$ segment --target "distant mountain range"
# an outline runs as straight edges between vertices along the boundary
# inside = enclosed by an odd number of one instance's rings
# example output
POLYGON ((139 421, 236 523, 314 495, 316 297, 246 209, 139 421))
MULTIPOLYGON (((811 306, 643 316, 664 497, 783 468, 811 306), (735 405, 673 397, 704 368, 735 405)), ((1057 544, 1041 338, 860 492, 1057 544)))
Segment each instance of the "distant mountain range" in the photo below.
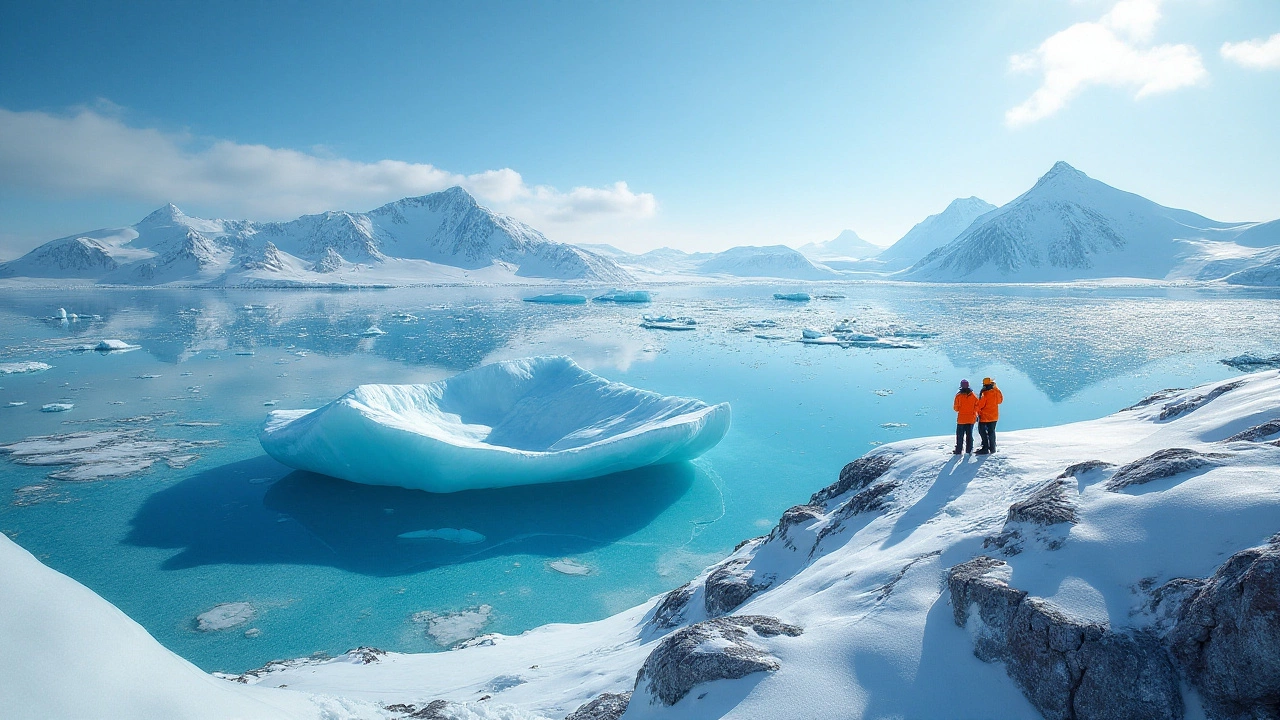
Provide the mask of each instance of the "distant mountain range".
POLYGON ((398 285, 427 282, 509 281, 520 277, 626 283, 633 278, 612 260, 571 245, 552 242, 535 229, 508 216, 483 208, 464 189, 457 187, 433 194, 403 199, 364 213, 333 211, 281 223, 240 220, 208 220, 189 216, 170 203, 132 226, 88 232, 53 240, 0 267, 0 277, 53 278, 128 285, 192 284, 218 286, 266 285, 271 286, 398 285))
POLYGON ((783 245, 735 247, 720 253, 689 253, 669 247, 635 255, 606 244, 569 245, 553 242, 528 225, 482 207, 462 188, 397 201, 365 213, 329 212, 282 223, 194 219, 170 204, 132 226, 88 232, 51 241, 0 267, 0 278, 34 278, 130 285, 298 286, 405 285, 419 283, 511 282, 529 278, 618 284, 675 277, 764 278, 822 280, 857 277, 939 282, 1056 282, 1110 278, 1222 282, 1247 285, 1280 285, 1280 220, 1262 223, 1218 222, 1189 211, 1166 207, 1093 179, 1064 162, 1058 162, 1026 192, 1000 208, 975 197, 956 199, 942 211, 923 220, 893 245, 882 250, 847 229, 831 240, 794 249, 783 245))

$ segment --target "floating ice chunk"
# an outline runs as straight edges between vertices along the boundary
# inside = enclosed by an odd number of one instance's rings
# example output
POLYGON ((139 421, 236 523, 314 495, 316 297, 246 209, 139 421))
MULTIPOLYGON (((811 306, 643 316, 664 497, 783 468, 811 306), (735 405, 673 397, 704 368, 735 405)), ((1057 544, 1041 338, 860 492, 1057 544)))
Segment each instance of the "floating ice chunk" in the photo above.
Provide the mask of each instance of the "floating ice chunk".
POLYGON ((255 617, 256 611, 252 604, 245 602, 232 602, 219 604, 196 617, 196 629, 202 632, 220 631, 246 624, 255 617))
POLYGON ((428 611, 416 612, 411 618, 415 622, 428 624, 426 633, 439 644, 447 647, 476 637, 489 622, 493 609, 490 605, 482 604, 480 606, 450 613, 439 614, 428 611))
POLYGON ((262 633, 261 629, 257 628, 249 628, 244 633, 245 638, 254 638, 259 637, 262 633))
POLYGON ((418 320, 418 317, 410 313, 406 312, 396 312, 391 316, 395 319, 405 322, 410 322, 418 320))
POLYGON ((794 293, 776 293, 773 295, 774 299, 793 302, 807 302, 811 300, 811 297, 808 293, 800 292, 794 293))
POLYGON ((802 330, 802 338, 807 339, 816 339, 828 336, 827 333, 812 327, 807 327, 802 330))
POLYGON ((407 540, 428 539, 437 539, 460 544, 474 544, 483 542, 487 538, 482 534, 469 529, 447 528, 412 531, 399 534, 398 538, 407 540))
POLYGON ((613 289, 608 292, 593 298, 597 302, 634 303, 647 303, 651 301, 651 295, 648 291, 638 290, 624 291, 626 290, 613 289))
POLYGON ((74 408, 74 403, 50 403, 42 406, 41 408, 41 412, 52 413, 69 411, 74 408))
POLYGON ((51 369, 52 366, 42 362, 29 361, 25 362, 0 363, 0 374, 18 374, 39 372, 51 369))
POLYGON ((909 427, 908 423, 894 422, 881 423, 880 427, 887 429, 900 429, 909 427))
POLYGON ((56 316, 60 319, 67 319, 68 315, 64 308, 59 308, 56 316))
POLYGON ((14 408, 23 406, 27 404, 26 401, 9 401, 5 407, 14 408))
POLYGON ((284 464, 361 483, 445 492, 584 479, 655 464, 694 459, 716 445, 727 431, 731 420, 728 403, 712 406, 695 399, 665 396, 601 379, 565 357, 543 357, 494 363, 428 385, 363 385, 318 410, 272 411, 258 439, 268 454, 284 464))
POLYGON ((814 294, 812 299, 823 300, 835 300, 846 299, 846 295, 838 293, 825 293, 821 294, 814 294))
POLYGON ((361 333, 361 337, 375 337, 383 335, 387 333, 375 325, 369 327, 361 333))
POLYGON ((548 567, 557 572, 568 575, 579 576, 590 574, 591 569, 587 566, 570 559, 565 558, 549 562, 548 567))
POLYGON ((889 396, 893 394, 893 390, 889 389, 878 389, 873 392, 878 396, 885 397, 889 396))
POLYGON ((840 345, 841 341, 834 337, 830 336, 823 336, 816 338, 802 338, 801 342, 805 344, 816 345, 840 345))
POLYGON ((14 443, 0 445, 0 454, 7 454, 13 462, 24 465, 61 467, 48 476, 55 479, 81 482, 133 475, 149 468, 156 462, 163 459, 172 467, 183 466, 195 460, 197 456, 183 453, 192 449, 210 444, 210 441, 193 441, 156 438, 144 430, 113 430, 80 432, 56 435, 30 437, 14 443))
POLYGON ((254 356, 255 352, 252 350, 243 350, 241 351, 236 351, 234 355, 241 356, 254 356))
POLYGON ((587 298, 583 295, 559 293, 552 293, 523 298, 525 302, 549 304, 586 304, 587 298))
POLYGON ((696 321, 692 318, 682 316, 676 317, 665 315, 642 315, 641 328, 681 331, 695 330, 697 325, 696 321))
POLYGON ((144 374, 142 375, 135 376, 136 379, 154 379, 162 377, 158 374, 144 374))
POLYGON ((272 407, 276 405, 277 401, 273 400, 263 401, 263 406, 266 407, 272 407))
POLYGON ((104 339, 97 344, 93 349, 102 352, 118 352, 136 350, 139 346, 130 344, 117 339, 104 339))

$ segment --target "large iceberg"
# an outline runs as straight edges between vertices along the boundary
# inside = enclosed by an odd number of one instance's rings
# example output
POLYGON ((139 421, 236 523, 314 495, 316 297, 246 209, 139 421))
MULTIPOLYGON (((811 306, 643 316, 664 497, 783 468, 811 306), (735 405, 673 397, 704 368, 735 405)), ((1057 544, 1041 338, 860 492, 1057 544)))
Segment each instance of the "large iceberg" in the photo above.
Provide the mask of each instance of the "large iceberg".
POLYGON ((666 396, 599 378, 565 357, 538 357, 486 365, 435 383, 420 385, 362 385, 318 410, 271 411, 259 439, 268 454, 286 465, 365 484, 398 486, 440 493, 585 479, 655 464, 694 459, 716 445, 727 431, 731 420, 729 404, 710 405, 695 399, 666 396))

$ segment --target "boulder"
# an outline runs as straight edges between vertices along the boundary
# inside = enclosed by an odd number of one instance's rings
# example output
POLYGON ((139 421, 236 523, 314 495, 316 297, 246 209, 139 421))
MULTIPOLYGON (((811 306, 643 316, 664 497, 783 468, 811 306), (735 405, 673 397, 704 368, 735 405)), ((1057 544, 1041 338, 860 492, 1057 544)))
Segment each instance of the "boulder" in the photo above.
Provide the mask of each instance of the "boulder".
POLYGON ((820 505, 797 505, 786 510, 777 524, 768 537, 769 542, 780 541, 788 548, 797 549, 791 533, 792 528, 802 525, 806 525, 822 518, 825 513, 825 508, 820 505))
POLYGON ((803 632, 800 627, 786 624, 773 617, 752 615, 722 617, 701 622, 675 632, 660 642, 647 658, 637 675, 635 692, 650 698, 650 703, 659 702, 667 706, 676 704, 698 685, 717 680, 742 678, 754 673, 775 671, 781 667, 781 661, 750 641, 779 635, 798 636, 803 632))
POLYGON ((631 691, 619 693, 603 693, 580 707, 564 719, 566 720, 618 720, 626 710, 632 695, 631 691))
POLYGON ((1068 483, 1066 478, 1055 478, 1038 487, 1024 500, 1013 503, 1009 508, 1006 523, 1026 522, 1044 526, 1076 522, 1076 508, 1068 493, 1068 483))
POLYGON ((861 490, 851 497, 832 514, 831 522, 820 530, 816 541, 821 542, 826 536, 841 528, 843 521, 862 513, 879 511, 887 508, 887 497, 899 487, 899 482, 890 480, 877 483, 861 490))
POLYGON ((1276 435, 1280 435, 1280 419, 1276 419, 1254 426, 1227 438, 1222 442, 1247 441, 1260 441, 1276 435))
POLYGON ((1089 473, 1112 467, 1114 464, 1099 460, 1091 460, 1069 465, 1057 478, 1068 478, 1072 477, 1079 478, 1089 473))
POLYGON ((883 453, 859 458, 847 464, 841 471, 837 482, 814 493, 808 505, 824 505, 830 500, 853 490, 861 490, 884 475, 891 468, 898 458, 895 454, 883 453))
POLYGON ((1244 385, 1248 381, 1238 380, 1216 386, 1204 394, 1184 397, 1164 405, 1158 418, 1159 421, 1171 420, 1198 409, 1220 396, 1244 385))
POLYGON ((684 612, 694 594, 695 590, 691 584, 686 584, 668 593, 658 605, 650 618, 649 623, 653 628, 668 629, 676 627, 684 622, 684 612))
POLYGON ((1206 454, 1184 448, 1167 448, 1120 467, 1106 483, 1106 489, 1114 492, 1130 486, 1143 484, 1218 464, 1215 460, 1224 456, 1206 454))
POLYGON ((1183 604, 1169 638, 1172 652, 1184 674, 1204 697, 1212 715, 1221 718, 1280 718, 1280 546, 1273 544, 1249 549, 1232 556, 1206 581, 1194 590, 1183 604))
POLYGON ((736 558, 723 563, 707 577, 704 586, 704 606, 708 617, 718 617, 734 610, 755 594, 771 586, 777 578, 770 574, 759 574, 753 569, 748 569, 751 558, 736 558))

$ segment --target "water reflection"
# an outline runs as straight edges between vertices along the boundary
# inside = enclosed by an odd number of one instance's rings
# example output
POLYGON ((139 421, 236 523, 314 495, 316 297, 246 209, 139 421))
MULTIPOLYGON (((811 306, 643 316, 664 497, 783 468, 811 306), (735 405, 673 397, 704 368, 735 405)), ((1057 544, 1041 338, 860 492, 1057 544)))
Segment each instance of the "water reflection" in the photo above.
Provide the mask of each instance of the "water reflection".
POLYGON ((167 570, 222 563, 326 565, 366 575, 394 576, 501 554, 569 555, 608 545, 643 528, 690 490, 698 470, 688 463, 650 467, 585 481, 438 495, 400 488, 367 486, 304 472, 293 472, 275 481, 282 468, 265 456, 209 470, 150 496, 136 513, 126 542, 135 546, 181 549, 162 566, 167 570), (462 529, 485 536, 482 542, 464 544, 438 539, 403 539, 402 534, 443 528, 462 529))

